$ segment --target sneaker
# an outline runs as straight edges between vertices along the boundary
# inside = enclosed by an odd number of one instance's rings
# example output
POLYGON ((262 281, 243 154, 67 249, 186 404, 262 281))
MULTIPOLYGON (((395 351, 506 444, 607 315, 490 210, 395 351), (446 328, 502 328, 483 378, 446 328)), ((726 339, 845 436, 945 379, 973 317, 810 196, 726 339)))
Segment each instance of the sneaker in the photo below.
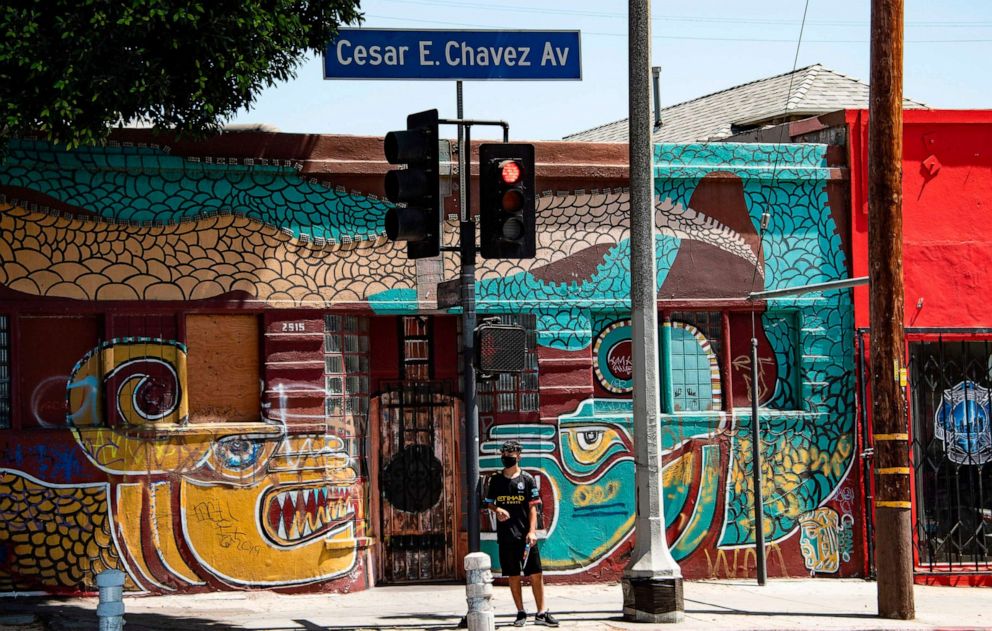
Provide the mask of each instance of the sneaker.
POLYGON ((513 623, 513 626, 518 627, 523 627, 525 624, 527 619, 527 615, 525 611, 518 611, 516 618, 513 623))
POLYGON ((544 612, 536 615, 535 618, 535 624, 551 627, 559 627, 559 621, 555 618, 548 612, 544 612))

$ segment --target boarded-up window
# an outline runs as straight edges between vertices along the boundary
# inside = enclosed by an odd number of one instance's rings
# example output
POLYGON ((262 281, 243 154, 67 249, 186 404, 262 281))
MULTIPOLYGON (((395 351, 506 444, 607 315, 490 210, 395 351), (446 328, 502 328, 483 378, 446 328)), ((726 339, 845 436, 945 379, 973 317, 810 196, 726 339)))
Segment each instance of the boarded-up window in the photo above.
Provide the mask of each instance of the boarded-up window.
POLYGON ((188 357, 188 384, 191 422, 259 421, 260 417, 260 356, 259 347, 260 331, 258 318, 253 315, 189 315, 186 321, 186 337, 188 357))
POLYGON ((96 316, 82 317, 22 317, 18 320, 19 342, 18 370, 20 421, 22 427, 65 427, 67 410, 66 386, 74 367, 85 355, 99 344, 102 331, 101 320, 96 316))

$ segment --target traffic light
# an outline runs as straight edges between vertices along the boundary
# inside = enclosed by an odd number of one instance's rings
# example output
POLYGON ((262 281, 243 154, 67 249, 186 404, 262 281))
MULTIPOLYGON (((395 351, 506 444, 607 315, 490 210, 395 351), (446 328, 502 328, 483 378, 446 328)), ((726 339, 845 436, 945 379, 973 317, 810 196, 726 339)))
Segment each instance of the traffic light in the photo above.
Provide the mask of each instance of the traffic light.
POLYGON ((408 168, 391 170, 386 173, 384 185, 387 198, 391 201, 406 206, 390 208, 385 217, 386 236, 393 241, 407 241, 407 257, 414 259, 438 256, 440 251, 441 228, 438 131, 438 111, 435 109, 409 115, 407 119, 407 130, 387 132, 384 142, 385 159, 391 164, 405 164, 408 168))
POLYGON ((480 250, 483 258, 513 259, 534 258, 536 253, 535 238, 535 159, 534 146, 530 144, 482 144, 480 148, 480 250))
POLYGON ((475 353, 474 364, 480 379, 495 377, 502 373, 518 373, 526 370, 527 332, 525 328, 518 325, 502 324, 499 318, 488 318, 476 327, 474 334, 474 345, 475 353))

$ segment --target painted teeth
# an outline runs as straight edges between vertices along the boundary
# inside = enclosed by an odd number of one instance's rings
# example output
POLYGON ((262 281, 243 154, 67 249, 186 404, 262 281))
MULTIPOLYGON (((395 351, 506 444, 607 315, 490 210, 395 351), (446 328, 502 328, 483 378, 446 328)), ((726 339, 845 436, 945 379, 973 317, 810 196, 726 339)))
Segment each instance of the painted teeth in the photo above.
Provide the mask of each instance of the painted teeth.
POLYGON ((349 500, 350 488, 346 486, 330 485, 317 487, 291 490, 278 493, 273 500, 279 509, 280 517, 278 521, 277 536, 284 541, 293 541, 305 538, 319 532, 327 525, 354 513, 354 508, 349 500), (310 505, 315 510, 309 511, 310 505))

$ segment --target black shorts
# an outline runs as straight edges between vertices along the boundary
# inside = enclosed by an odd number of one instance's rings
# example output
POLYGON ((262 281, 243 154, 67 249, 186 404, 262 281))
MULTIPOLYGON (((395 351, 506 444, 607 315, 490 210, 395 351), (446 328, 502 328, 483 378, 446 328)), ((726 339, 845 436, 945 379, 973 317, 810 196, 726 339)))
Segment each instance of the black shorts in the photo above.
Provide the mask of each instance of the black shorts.
POLYGON ((522 568, 525 577, 543 572, 537 544, 531 547, 526 565, 521 568, 526 540, 511 540, 498 543, 500 568, 503 576, 520 576, 522 568))

